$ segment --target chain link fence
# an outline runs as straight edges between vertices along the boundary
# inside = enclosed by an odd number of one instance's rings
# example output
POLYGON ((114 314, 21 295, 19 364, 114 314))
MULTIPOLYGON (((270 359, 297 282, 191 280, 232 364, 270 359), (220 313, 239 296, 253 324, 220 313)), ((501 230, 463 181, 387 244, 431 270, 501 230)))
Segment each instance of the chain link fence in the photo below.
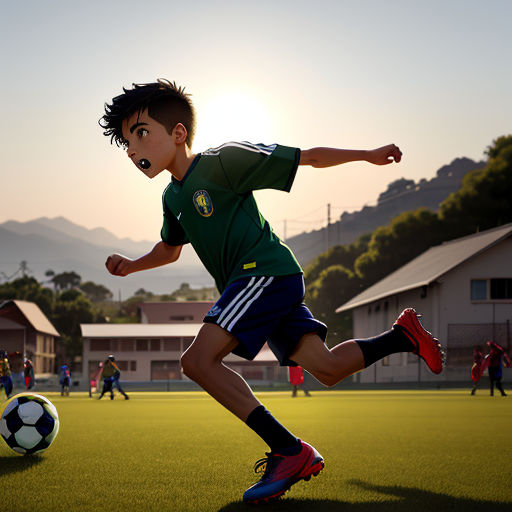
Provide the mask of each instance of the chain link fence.
POLYGON ((487 351, 486 342, 490 340, 495 342, 502 346, 510 354, 512 335, 512 327, 509 321, 505 323, 467 324, 448 324, 447 354, 447 367, 470 367, 473 362, 473 350, 475 346, 481 346, 485 354, 487 351))

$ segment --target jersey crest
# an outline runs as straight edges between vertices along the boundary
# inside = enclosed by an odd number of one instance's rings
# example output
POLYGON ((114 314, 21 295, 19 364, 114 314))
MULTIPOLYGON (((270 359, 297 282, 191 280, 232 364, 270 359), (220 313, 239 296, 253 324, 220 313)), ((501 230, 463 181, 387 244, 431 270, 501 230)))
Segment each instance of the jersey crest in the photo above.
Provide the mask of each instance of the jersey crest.
POLYGON ((195 207, 199 214, 204 217, 208 217, 212 215, 213 211, 213 204, 209 195, 206 190, 199 190, 194 193, 193 198, 193 202, 195 207))

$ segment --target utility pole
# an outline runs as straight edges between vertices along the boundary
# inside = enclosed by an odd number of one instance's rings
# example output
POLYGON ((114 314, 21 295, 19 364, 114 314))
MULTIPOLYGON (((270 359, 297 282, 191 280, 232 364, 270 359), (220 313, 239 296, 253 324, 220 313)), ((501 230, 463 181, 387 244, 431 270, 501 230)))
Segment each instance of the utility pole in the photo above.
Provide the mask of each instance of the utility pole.
POLYGON ((287 243, 286 242, 287 236, 287 221, 288 220, 284 219, 283 236, 283 242, 287 243))
POLYGON ((329 202, 327 205, 327 219, 326 238, 326 251, 329 249, 330 245, 329 234, 330 230, 331 216, 331 205, 329 202))

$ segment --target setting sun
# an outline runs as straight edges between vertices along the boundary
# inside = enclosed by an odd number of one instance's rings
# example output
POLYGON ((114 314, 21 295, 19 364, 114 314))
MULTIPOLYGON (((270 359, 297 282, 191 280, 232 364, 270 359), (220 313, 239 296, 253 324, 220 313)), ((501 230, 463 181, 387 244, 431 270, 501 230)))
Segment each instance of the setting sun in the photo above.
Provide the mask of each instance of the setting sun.
POLYGON ((197 119, 198 130, 194 144, 194 150, 202 151, 210 147, 214 147, 230 141, 236 141, 247 140, 254 143, 265 142, 271 134, 272 122, 265 103, 260 99, 249 94, 237 92, 225 92, 206 101, 202 106, 198 106, 197 119))

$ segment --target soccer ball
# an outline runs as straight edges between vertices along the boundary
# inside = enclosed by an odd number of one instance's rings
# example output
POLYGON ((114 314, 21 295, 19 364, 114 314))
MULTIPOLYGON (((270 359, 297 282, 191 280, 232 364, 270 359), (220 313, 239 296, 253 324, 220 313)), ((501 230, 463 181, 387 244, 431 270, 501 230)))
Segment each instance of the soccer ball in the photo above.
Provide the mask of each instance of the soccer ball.
POLYGON ((27 455, 41 452, 45 450, 52 444, 59 430, 59 420, 56 408, 48 399, 41 395, 24 393, 17 395, 10 400, 3 412, 0 421, 0 433, 10 448, 18 453, 27 455))

